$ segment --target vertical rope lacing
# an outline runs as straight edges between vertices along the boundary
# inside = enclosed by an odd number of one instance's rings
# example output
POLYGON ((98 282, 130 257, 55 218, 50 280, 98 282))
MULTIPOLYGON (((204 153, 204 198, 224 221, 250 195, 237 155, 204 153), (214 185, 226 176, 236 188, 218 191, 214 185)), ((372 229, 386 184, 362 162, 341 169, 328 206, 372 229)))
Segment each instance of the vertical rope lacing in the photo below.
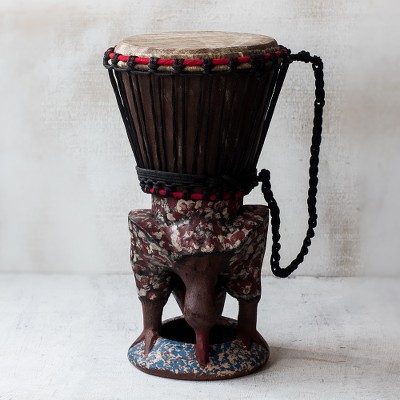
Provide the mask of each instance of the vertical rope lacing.
POLYGON ((298 61, 306 63, 311 63, 314 72, 315 84, 314 116, 313 123, 312 143, 310 150, 309 186, 307 203, 309 216, 307 233, 299 253, 295 259, 285 268, 280 267, 280 252, 281 246, 279 242, 280 238, 279 228, 280 226, 280 211, 271 189, 270 178, 270 171, 263 169, 259 175, 259 180, 262 184, 262 192, 270 210, 271 220, 272 241, 271 268, 274 275, 283 278, 287 277, 303 262, 304 258, 308 253, 308 249, 314 236, 314 230, 317 225, 316 199, 318 180, 318 173, 319 155, 322 131, 322 121, 323 109, 325 102, 325 97, 323 73, 323 62, 318 56, 312 56, 307 52, 303 51, 296 54, 292 54, 289 58, 293 61, 298 61))

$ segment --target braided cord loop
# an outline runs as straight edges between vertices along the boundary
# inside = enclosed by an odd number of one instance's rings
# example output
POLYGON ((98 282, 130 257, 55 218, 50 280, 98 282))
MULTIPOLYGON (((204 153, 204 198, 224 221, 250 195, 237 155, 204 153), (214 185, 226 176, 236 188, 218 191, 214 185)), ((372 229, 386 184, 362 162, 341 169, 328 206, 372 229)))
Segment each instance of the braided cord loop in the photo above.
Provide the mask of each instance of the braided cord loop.
POLYGON ((272 238, 271 269, 275 276, 283 278, 288 277, 303 262, 304 258, 308 253, 308 249, 314 236, 314 230, 317 225, 316 199, 318 180, 318 170, 320 146, 322 133, 322 121, 323 109, 325 102, 325 97, 323 73, 323 62, 318 56, 311 56, 309 52, 302 51, 298 53, 290 55, 291 61, 298 61, 306 63, 311 63, 314 72, 315 84, 314 118, 313 123, 312 144, 310 148, 309 187, 307 201, 309 218, 308 219, 308 229, 300 251, 295 259, 285 268, 280 267, 280 253, 281 246, 279 242, 280 238, 279 227, 280 229, 280 211, 271 189, 270 176, 270 171, 263 169, 258 176, 263 194, 270 210, 272 238))

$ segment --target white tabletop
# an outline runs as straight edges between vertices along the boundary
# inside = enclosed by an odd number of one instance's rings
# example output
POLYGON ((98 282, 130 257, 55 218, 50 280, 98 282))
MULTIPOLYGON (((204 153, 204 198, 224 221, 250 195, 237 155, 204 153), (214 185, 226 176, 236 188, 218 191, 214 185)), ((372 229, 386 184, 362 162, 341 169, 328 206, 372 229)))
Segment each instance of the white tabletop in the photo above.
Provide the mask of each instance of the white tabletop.
MULTIPOLYGON (((400 279, 346 278, 312 278, 302 277, 284 280, 269 277, 264 279, 259 314, 259 329, 271 346, 271 357, 266 368, 255 374, 234 380, 214 382, 191 382, 170 380, 147 375, 135 369, 128 361, 126 355, 129 346, 141 330, 141 307, 137 298, 132 275, 87 275, 1 274, 0 280, 0 400, 108 399, 164 399, 286 399, 398 399, 400 384, 400 289, 400 279)), ((165 311, 165 318, 179 314, 172 298, 165 311)), ((225 314, 232 317, 236 315, 236 302, 229 299, 225 314)))

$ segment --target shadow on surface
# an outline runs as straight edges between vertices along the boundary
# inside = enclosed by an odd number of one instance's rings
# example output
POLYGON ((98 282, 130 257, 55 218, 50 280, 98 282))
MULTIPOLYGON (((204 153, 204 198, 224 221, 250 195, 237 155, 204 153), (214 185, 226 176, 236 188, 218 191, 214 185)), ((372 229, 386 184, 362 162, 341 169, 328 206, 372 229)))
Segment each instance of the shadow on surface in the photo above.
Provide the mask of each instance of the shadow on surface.
POLYGON ((275 364, 279 363, 281 361, 290 359, 291 360, 297 360, 310 361, 330 363, 344 363, 348 361, 348 357, 344 354, 335 354, 326 352, 318 352, 310 350, 304 350, 292 348, 276 347, 270 347, 270 358, 266 368, 273 368, 275 364))
POLYGON ((270 346, 270 357, 265 367, 257 373, 265 376, 286 373, 291 369, 291 375, 297 374, 295 370, 304 377, 311 376, 315 377, 317 376, 332 375, 331 380, 339 380, 344 377, 347 379, 352 377, 363 376, 369 376, 373 379, 378 368, 380 373, 386 376, 393 376, 400 377, 400 361, 396 358, 390 358, 383 356, 376 352, 372 351, 367 355, 361 350, 364 346, 360 346, 360 351, 356 348, 344 348, 330 349, 325 352, 292 348, 288 348, 275 346, 270 346), (339 375, 334 376, 335 372, 339 375))

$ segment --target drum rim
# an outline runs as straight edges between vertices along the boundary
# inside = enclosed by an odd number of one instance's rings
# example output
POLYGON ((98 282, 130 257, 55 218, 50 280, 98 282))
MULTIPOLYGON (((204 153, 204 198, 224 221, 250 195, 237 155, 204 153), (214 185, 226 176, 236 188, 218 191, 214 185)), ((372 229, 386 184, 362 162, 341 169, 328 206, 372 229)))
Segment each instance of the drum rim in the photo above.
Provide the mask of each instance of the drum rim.
POLYGON ((244 71, 253 70, 255 64, 266 66, 281 62, 288 59, 290 55, 290 51, 282 45, 278 45, 278 47, 266 52, 238 57, 185 59, 185 58, 176 59, 168 58, 146 57, 131 56, 125 55, 115 52, 115 47, 111 47, 104 53, 103 64, 107 69, 111 69, 123 71, 129 71, 141 73, 152 72, 172 74, 171 73, 189 73, 217 72, 244 71))

